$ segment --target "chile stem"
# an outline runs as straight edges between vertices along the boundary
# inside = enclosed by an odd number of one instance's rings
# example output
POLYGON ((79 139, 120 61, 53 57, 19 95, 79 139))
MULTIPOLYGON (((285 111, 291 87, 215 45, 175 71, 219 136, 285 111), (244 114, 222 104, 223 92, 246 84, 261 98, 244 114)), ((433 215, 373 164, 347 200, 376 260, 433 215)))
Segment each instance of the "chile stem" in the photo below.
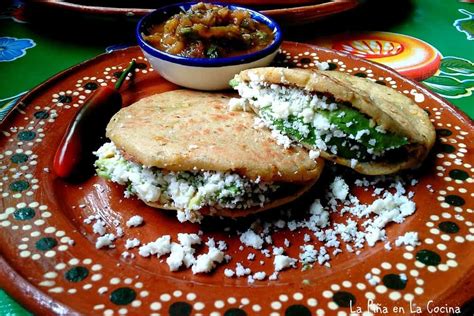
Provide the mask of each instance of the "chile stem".
POLYGON ((126 68, 117 81, 115 85, 115 88, 116 90, 120 89, 121 86, 128 74, 135 69, 136 65, 136 63, 135 59, 133 59, 127 68, 126 68))

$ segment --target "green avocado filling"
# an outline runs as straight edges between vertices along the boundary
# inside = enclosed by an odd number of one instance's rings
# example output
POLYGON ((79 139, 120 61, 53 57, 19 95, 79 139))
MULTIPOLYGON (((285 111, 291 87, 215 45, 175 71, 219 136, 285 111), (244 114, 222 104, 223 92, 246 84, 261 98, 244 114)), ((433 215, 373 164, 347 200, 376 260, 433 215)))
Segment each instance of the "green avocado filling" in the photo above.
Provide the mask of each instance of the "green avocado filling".
POLYGON ((349 135, 353 135, 355 137, 360 130, 368 130, 368 133, 361 136, 358 142, 366 148, 372 148, 374 153, 381 153, 387 150, 401 147, 409 143, 405 137, 389 132, 381 132, 375 128, 374 124, 371 124, 371 120, 362 113, 354 108, 343 105, 340 105, 338 109, 332 111, 322 110, 321 113, 329 120, 331 124, 335 124, 337 128, 349 135), (341 113, 345 113, 345 115, 338 117, 341 113), (371 143, 371 140, 375 140, 376 141, 371 143), (349 126, 347 124, 349 123, 353 123, 349 126))
MULTIPOLYGON (((328 148, 335 146, 337 155, 346 159, 356 159, 360 161, 367 161, 377 159, 386 158, 388 153, 396 154, 397 157, 401 152, 403 146, 409 144, 408 140, 404 137, 390 132, 385 132, 378 129, 368 117, 356 109, 339 103, 337 109, 331 110, 326 110, 318 109, 317 113, 323 116, 340 131, 344 133, 345 137, 331 137, 325 142, 328 148), (367 131, 364 133, 357 134, 361 131, 367 131)), ((270 122, 272 126, 283 134, 297 141, 311 145, 317 145, 317 136, 318 130, 309 123, 304 123, 303 118, 293 115, 289 115, 287 119, 276 119, 272 114, 270 106, 260 109, 260 114, 265 121, 270 122)))
POLYGON ((235 79, 231 79, 229 82, 230 87, 235 88, 239 85, 240 82, 237 79, 233 78, 235 79))

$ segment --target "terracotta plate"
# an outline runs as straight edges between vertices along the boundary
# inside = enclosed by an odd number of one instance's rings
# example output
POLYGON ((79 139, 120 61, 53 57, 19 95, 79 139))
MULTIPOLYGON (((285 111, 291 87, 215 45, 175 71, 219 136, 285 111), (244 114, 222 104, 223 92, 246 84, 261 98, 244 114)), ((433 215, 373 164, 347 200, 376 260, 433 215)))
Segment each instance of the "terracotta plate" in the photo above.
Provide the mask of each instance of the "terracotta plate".
MULTIPOLYGON (((220 1, 223 3, 230 3, 257 8, 263 13, 278 20, 281 24, 292 25, 314 22, 324 17, 329 16, 355 8, 359 4, 359 0, 331 0, 327 1, 311 0, 297 0, 293 1, 283 0, 241 0, 239 1, 220 1)), ((114 2, 115 6, 110 2, 105 1, 102 5, 92 4, 87 1, 72 1, 50 0, 43 1, 29 0, 26 8, 30 8, 33 15, 38 13, 40 9, 47 13, 54 12, 58 13, 63 12, 82 14, 87 14, 91 16, 135 18, 140 17, 154 10, 154 8, 167 4, 174 2, 170 1, 157 5, 149 1, 143 1, 138 3, 135 1, 121 1, 119 6, 114 2)), ((173 1, 176 2, 186 2, 184 1, 173 1)))
MULTIPOLYGON (((50 172, 53 154, 68 124, 77 110, 99 86, 110 84, 133 57, 140 62, 135 77, 123 87, 124 104, 129 104, 145 96, 177 88, 160 77, 152 70, 138 48, 134 47, 99 56, 55 76, 26 95, 1 125, 0 152, 1 183, 0 236, 1 263, 0 282, 7 291, 36 313, 130 314, 213 315, 308 315, 339 310, 343 316, 358 307, 366 312, 368 299, 387 308, 421 308, 425 313, 437 306, 459 307, 474 291, 473 275, 474 227, 473 200, 474 145, 471 136, 474 131, 473 123, 456 109, 421 86, 382 66, 326 49, 302 44, 285 42, 276 64, 294 67, 312 68, 315 61, 327 61, 333 70, 370 78, 378 83, 390 86, 409 96, 428 112, 437 129, 439 142, 422 170, 416 173, 417 184, 408 185, 417 205, 417 212, 403 223, 387 226, 387 236, 394 249, 387 251, 382 241, 374 247, 365 247, 359 255, 345 251, 332 258, 329 266, 316 265, 303 271, 300 266, 281 272, 277 281, 262 280, 249 285, 246 278, 228 278, 224 276, 224 268, 234 268, 238 261, 255 271, 273 272, 272 260, 251 248, 240 248, 241 244, 233 228, 246 229, 251 219, 231 223, 217 219, 205 221, 202 225, 178 222, 173 213, 154 210, 134 199, 123 199, 123 188, 93 177, 81 184, 66 183, 50 172), (226 241, 231 262, 218 266, 214 273, 193 275, 189 269, 169 273, 167 264, 156 258, 122 258, 126 238, 137 238, 145 243, 169 233, 174 240, 179 232, 196 232, 203 230, 203 239, 210 237, 226 241), (124 229, 125 236, 117 239, 115 248, 96 250, 95 245, 96 235, 84 220, 91 214, 99 215, 106 223, 107 231, 116 231, 114 222, 124 229), (408 231, 418 231, 421 244, 416 247, 394 247, 394 239, 408 231), (134 214, 143 215, 145 222, 142 227, 128 229, 124 223, 134 214), (249 253, 256 253, 254 261, 246 260, 249 253), (371 282, 366 279, 367 272, 372 275, 371 282)), ((291 245, 285 249, 289 256, 297 257, 307 231, 283 229, 272 234, 273 245, 282 246, 286 237, 291 245)), ((373 200, 371 188, 367 192, 351 184, 351 192, 364 201, 373 200)), ((311 201, 328 185, 323 179, 307 199, 311 201)), ((297 213, 304 213, 307 204, 303 198, 297 213)), ((311 243, 320 246, 313 236, 311 243)), ((128 252, 138 254, 136 247, 128 252)))

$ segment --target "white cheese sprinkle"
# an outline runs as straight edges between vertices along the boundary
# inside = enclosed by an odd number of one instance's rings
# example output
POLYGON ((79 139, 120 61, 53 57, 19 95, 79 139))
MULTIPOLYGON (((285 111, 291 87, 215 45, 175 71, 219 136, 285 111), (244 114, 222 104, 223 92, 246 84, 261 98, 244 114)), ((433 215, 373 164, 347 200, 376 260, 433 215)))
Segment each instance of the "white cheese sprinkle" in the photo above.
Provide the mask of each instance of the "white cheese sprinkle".
MULTIPOLYGON (((199 170, 184 172, 165 172, 161 169, 151 168, 126 160, 113 143, 109 142, 103 145, 94 153, 98 158, 95 163, 98 174, 118 184, 128 186, 123 195, 127 198, 134 195, 146 202, 156 202, 161 205, 169 205, 178 209, 177 216, 179 221, 201 222, 202 216, 198 210, 206 206, 236 209, 244 209, 256 206, 261 206, 269 201, 271 194, 278 189, 278 185, 271 182, 256 182, 241 176, 235 173, 199 170)), ((134 227, 138 225, 128 220, 127 225, 134 227)))
POLYGON ((192 269, 192 270, 194 274, 199 273, 207 273, 211 271, 215 267, 217 263, 221 263, 224 259, 224 253, 218 249, 216 248, 209 248, 209 249, 208 253, 204 254, 198 256, 195 263, 193 264, 192 269))
POLYGON ((235 274, 235 273, 232 269, 226 268, 224 271, 224 275, 229 278, 233 277, 235 274))
POLYGON ((310 150, 309 153, 309 158, 313 160, 316 160, 320 155, 320 151, 318 150, 310 150))
POLYGON ((395 245, 398 247, 403 245, 408 246, 417 246, 419 243, 418 236, 418 232, 408 232, 403 235, 404 236, 399 236, 395 241, 395 245))
POLYGON ((102 236, 103 235, 106 233, 105 222, 102 221, 102 220, 98 220, 93 224, 92 229, 93 227, 93 232, 102 236))
POLYGON ((247 231, 240 236, 240 241, 245 245, 249 247, 252 247, 256 249, 261 249, 264 243, 264 240, 257 234, 253 231, 253 230, 249 229, 247 231))
POLYGON ((274 258, 274 263, 273 261, 274 266, 274 270, 278 272, 291 267, 294 268, 296 267, 297 259, 295 259, 285 255, 276 255, 274 258))
POLYGON ((253 274, 253 279, 256 280, 264 280, 266 276, 266 273, 262 271, 258 272, 257 272, 253 274))
POLYGON ((113 244, 113 240, 114 242, 115 238, 114 234, 105 234, 105 235, 98 237, 95 245, 97 249, 98 249, 109 246, 108 247, 110 248, 113 244))
POLYGON ((134 239, 127 239, 125 244, 125 248, 128 249, 135 248, 133 247, 137 247, 142 243, 136 238, 132 238, 134 239))
POLYGON ((138 215, 134 215, 126 222, 126 226, 129 227, 136 227, 143 224, 143 217, 142 217, 138 215))
POLYGON ((159 257, 163 255, 168 254, 171 250, 171 239, 170 235, 165 235, 160 237, 153 242, 151 242, 141 246, 139 249, 139 255, 144 256, 142 257, 147 257, 151 255, 155 255, 155 254, 159 257))
POLYGON ((249 275, 251 272, 250 268, 244 267, 241 263, 237 263, 236 265, 235 274, 237 277, 246 276, 244 275, 249 275))

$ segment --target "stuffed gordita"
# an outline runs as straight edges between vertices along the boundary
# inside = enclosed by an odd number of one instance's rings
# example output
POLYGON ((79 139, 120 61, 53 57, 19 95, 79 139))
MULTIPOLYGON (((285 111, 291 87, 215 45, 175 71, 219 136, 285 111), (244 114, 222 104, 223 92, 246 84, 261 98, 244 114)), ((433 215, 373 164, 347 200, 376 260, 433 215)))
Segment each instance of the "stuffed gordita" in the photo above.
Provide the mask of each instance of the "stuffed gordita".
POLYGON ((95 164, 98 175, 114 182, 125 186, 125 197, 135 196, 152 207, 177 210, 179 221, 200 221, 202 215, 212 215, 232 217, 243 216, 279 206, 294 200, 310 188, 317 180, 324 166, 324 159, 310 159, 307 149, 294 147, 285 149, 275 143, 269 130, 254 128, 254 114, 247 112, 229 112, 226 107, 231 97, 218 93, 205 93, 187 90, 176 90, 147 97, 119 111, 108 124, 106 134, 111 141, 96 151, 97 160, 95 164))
POLYGON ((241 98, 232 100, 230 105, 251 108, 262 120, 266 126, 297 143, 314 151, 313 157, 319 154, 324 158, 349 167, 360 173, 370 175, 381 175, 393 173, 400 170, 417 167, 427 156, 435 141, 435 130, 426 112, 415 104, 410 98, 388 87, 378 84, 367 79, 335 71, 324 71, 267 67, 246 70, 237 75, 231 82, 231 86, 238 91, 241 98))

